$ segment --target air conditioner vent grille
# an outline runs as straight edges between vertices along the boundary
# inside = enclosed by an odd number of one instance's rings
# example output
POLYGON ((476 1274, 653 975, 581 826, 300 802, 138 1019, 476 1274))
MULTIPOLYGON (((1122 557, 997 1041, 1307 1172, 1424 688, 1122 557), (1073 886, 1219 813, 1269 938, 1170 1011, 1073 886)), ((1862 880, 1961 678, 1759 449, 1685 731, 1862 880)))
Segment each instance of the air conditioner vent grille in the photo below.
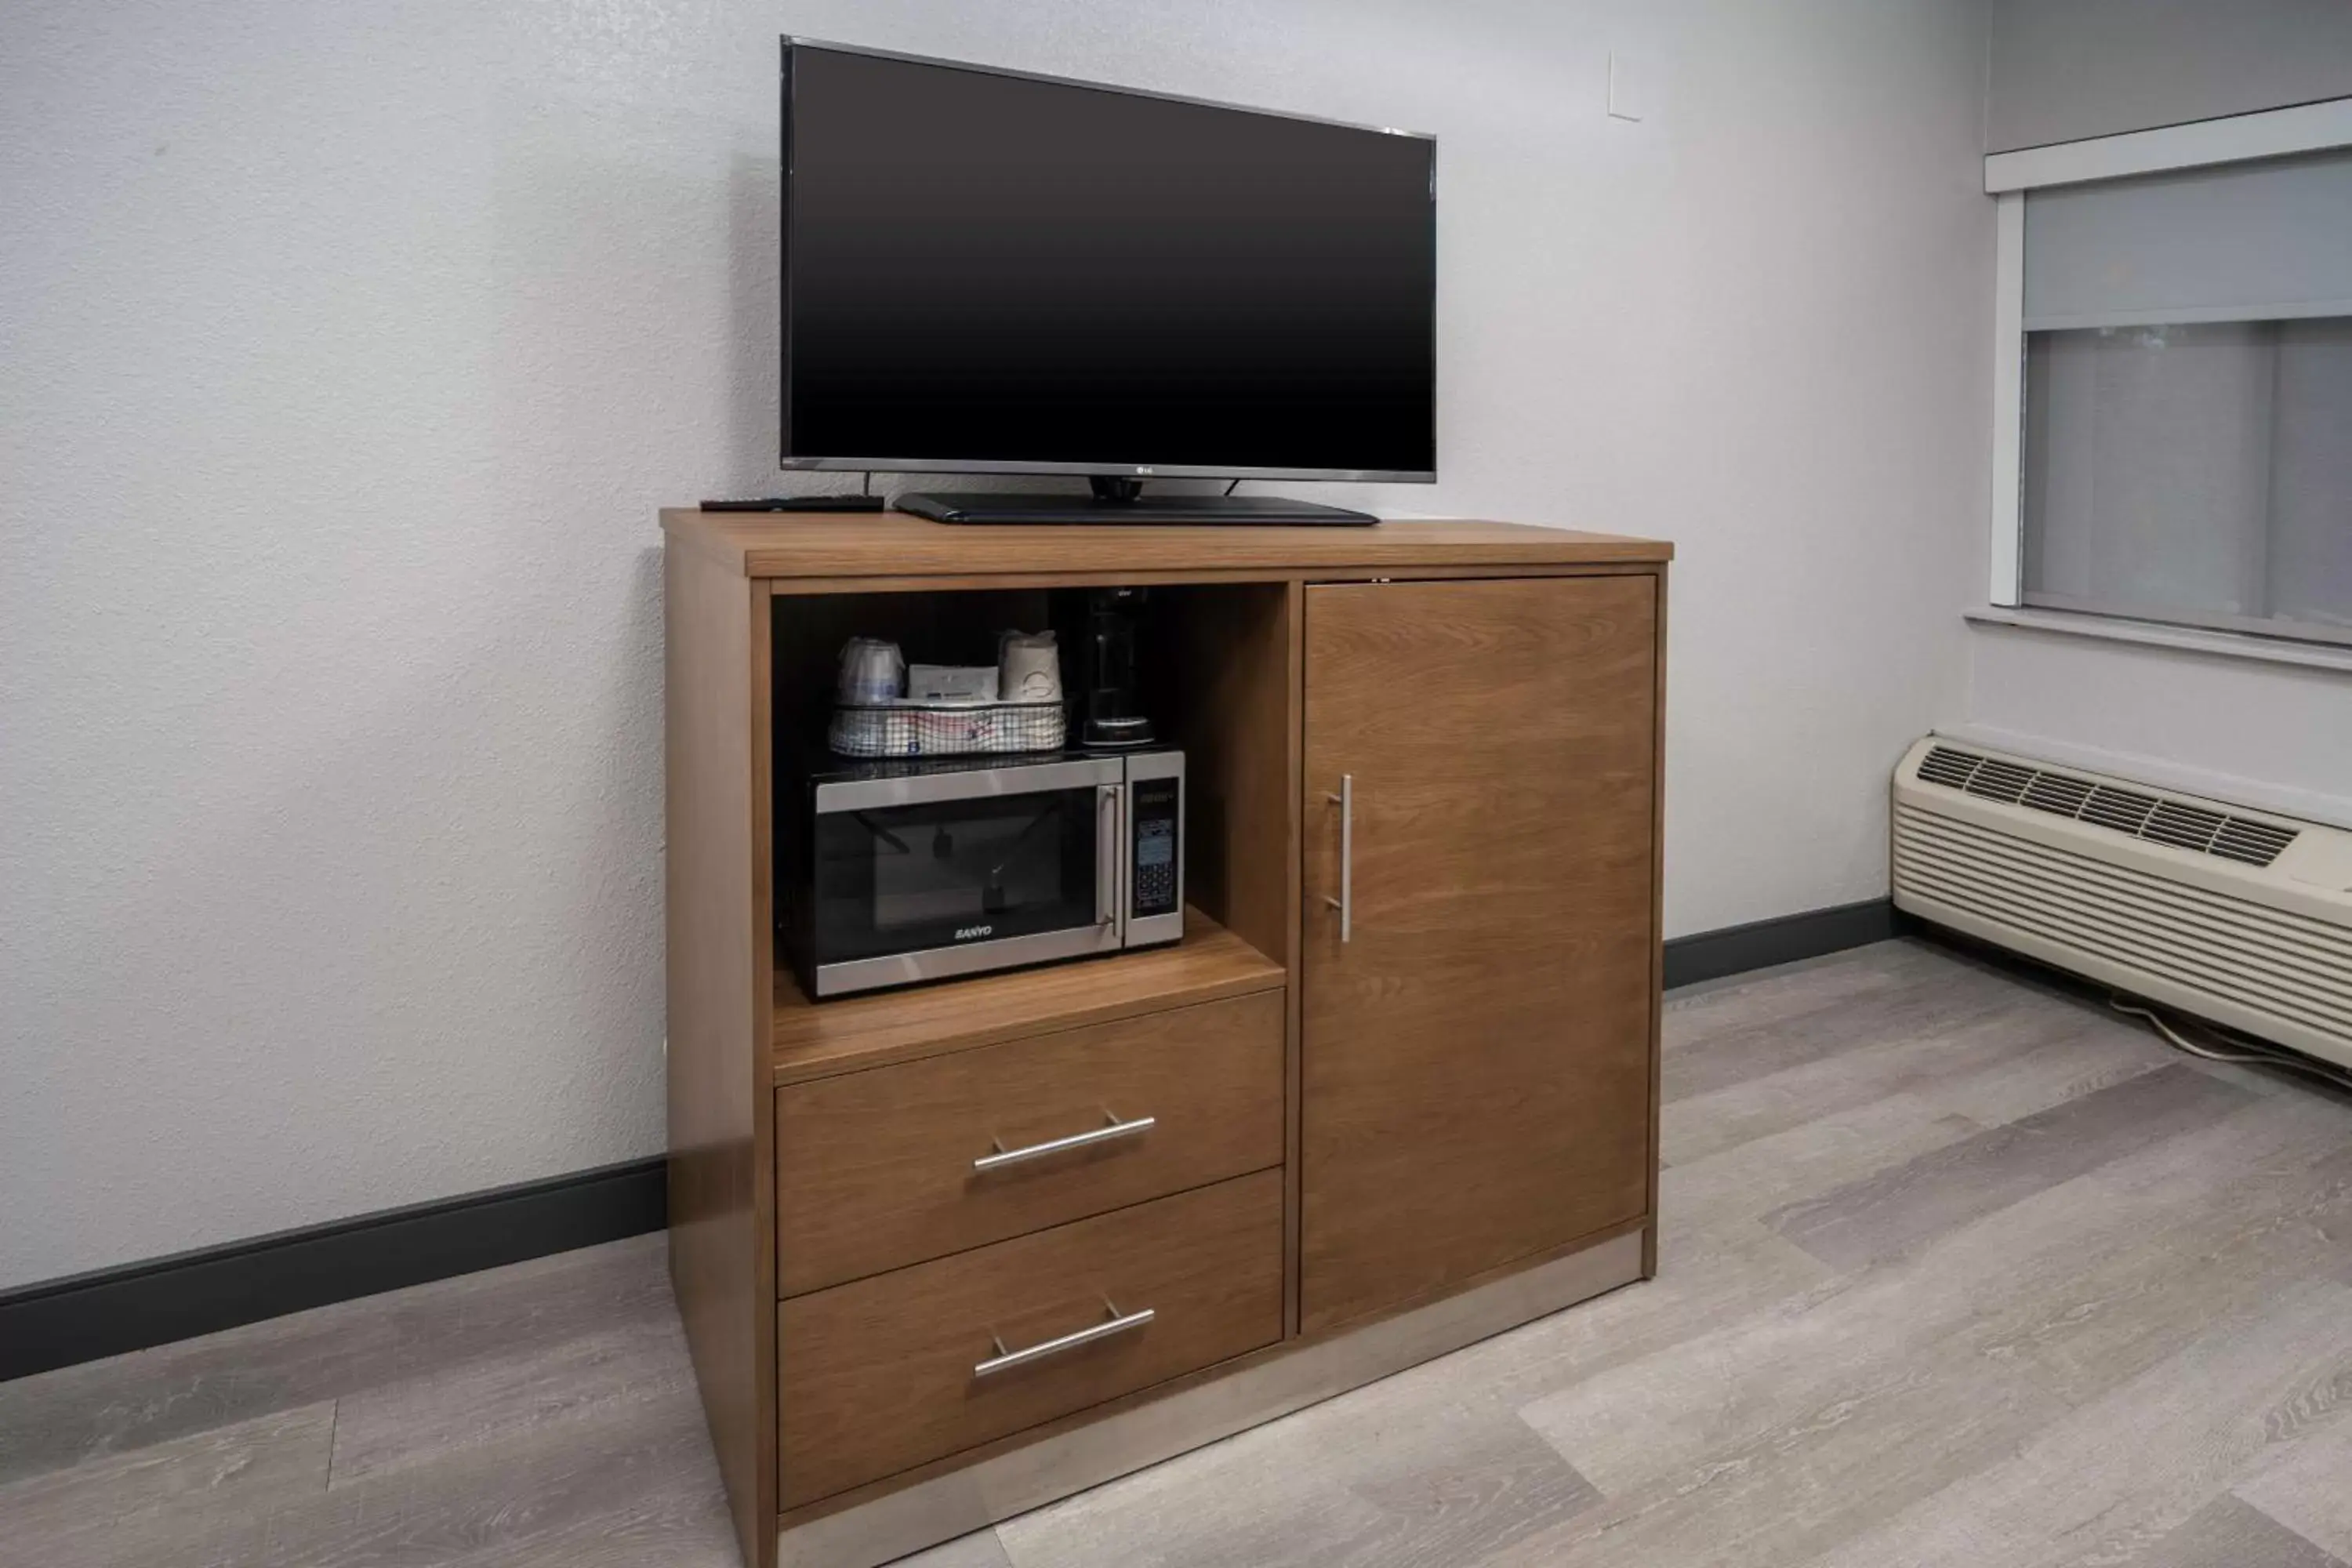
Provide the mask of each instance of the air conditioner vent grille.
POLYGON ((1982 758, 1939 746, 1932 749, 1919 765, 1917 775, 1922 781, 1958 788, 1964 787, 1982 758))
POLYGON ((2297 837, 2296 830, 2263 820, 2228 816, 2187 803, 2100 784, 2050 770, 2040 770, 1939 744, 1931 748, 1917 768, 1916 779, 2000 803, 2021 805, 2144 840, 2223 858, 2258 868, 2269 867, 2297 837))
POLYGON ((2008 804, 2015 804, 2034 779, 2034 771, 1998 759, 1987 758, 1976 769, 1965 788, 1968 794, 2008 804))
POLYGON ((2259 867, 2267 867, 2296 837, 2295 832, 2267 823, 2235 817, 2224 820, 2208 852, 2259 867))
POLYGON ((2023 795, 2021 805, 2070 818, 2076 817, 2094 792, 2094 786, 2078 780, 2044 772, 2037 774, 2023 795))
POLYGON ((2143 829, 2143 837, 2201 852, 2209 850, 2216 833, 2227 819, 2220 814, 2168 801, 2158 805, 2143 829))
POLYGON ((2151 815, 2160 803, 2157 797, 2107 786, 2095 786, 2078 819, 2137 837, 2140 836, 2151 815))

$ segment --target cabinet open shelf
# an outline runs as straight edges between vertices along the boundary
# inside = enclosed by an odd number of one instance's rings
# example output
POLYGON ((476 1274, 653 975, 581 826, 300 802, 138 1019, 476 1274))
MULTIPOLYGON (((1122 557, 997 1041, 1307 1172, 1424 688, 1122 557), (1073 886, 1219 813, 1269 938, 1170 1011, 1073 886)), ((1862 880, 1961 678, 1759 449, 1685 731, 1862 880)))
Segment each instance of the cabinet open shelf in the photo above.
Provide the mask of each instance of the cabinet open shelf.
POLYGON ((1281 987, 1286 979, 1284 967, 1195 908, 1186 910, 1186 937, 1171 946, 814 1004, 804 997, 785 963, 777 963, 772 1037, 774 1080, 777 1086, 1016 1038, 1281 987))

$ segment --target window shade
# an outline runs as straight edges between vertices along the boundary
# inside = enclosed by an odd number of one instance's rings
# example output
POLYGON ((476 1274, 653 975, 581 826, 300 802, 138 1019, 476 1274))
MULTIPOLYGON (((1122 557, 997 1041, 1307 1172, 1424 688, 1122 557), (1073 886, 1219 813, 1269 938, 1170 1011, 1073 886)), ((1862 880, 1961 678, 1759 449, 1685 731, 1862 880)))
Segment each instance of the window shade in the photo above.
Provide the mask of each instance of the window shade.
POLYGON ((2352 642, 2352 319, 2303 319, 2037 331, 2027 335, 2022 507, 2024 599, 2027 604, 2352 642))
POLYGON ((2022 324, 2030 330, 2352 315, 2352 153, 2335 153, 2031 192, 2026 200, 2022 324))

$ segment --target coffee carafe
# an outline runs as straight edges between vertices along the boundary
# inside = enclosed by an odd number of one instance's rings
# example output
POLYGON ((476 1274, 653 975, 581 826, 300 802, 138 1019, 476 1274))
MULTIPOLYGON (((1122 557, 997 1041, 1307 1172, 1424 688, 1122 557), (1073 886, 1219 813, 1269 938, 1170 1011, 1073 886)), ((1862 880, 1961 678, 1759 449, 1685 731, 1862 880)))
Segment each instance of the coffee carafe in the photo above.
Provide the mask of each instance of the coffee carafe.
POLYGON ((1071 693, 1074 740, 1086 747, 1125 748, 1151 744, 1155 739, 1152 724, 1143 710, 1140 683, 1139 630, 1148 604, 1148 590, 1140 587, 1113 587, 1085 590, 1083 622, 1077 637, 1063 640, 1075 655, 1076 679, 1071 693))

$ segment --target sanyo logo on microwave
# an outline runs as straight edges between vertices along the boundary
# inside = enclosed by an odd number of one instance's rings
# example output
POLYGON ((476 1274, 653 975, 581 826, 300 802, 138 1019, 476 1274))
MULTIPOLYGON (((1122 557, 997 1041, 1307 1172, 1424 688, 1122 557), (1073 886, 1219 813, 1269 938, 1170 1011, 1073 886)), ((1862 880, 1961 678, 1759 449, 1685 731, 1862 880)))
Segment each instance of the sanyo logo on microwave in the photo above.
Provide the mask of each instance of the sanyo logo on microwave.
POLYGON ((958 928, 954 934, 955 941, 961 942, 988 937, 992 933, 992 925, 986 924, 958 928))

